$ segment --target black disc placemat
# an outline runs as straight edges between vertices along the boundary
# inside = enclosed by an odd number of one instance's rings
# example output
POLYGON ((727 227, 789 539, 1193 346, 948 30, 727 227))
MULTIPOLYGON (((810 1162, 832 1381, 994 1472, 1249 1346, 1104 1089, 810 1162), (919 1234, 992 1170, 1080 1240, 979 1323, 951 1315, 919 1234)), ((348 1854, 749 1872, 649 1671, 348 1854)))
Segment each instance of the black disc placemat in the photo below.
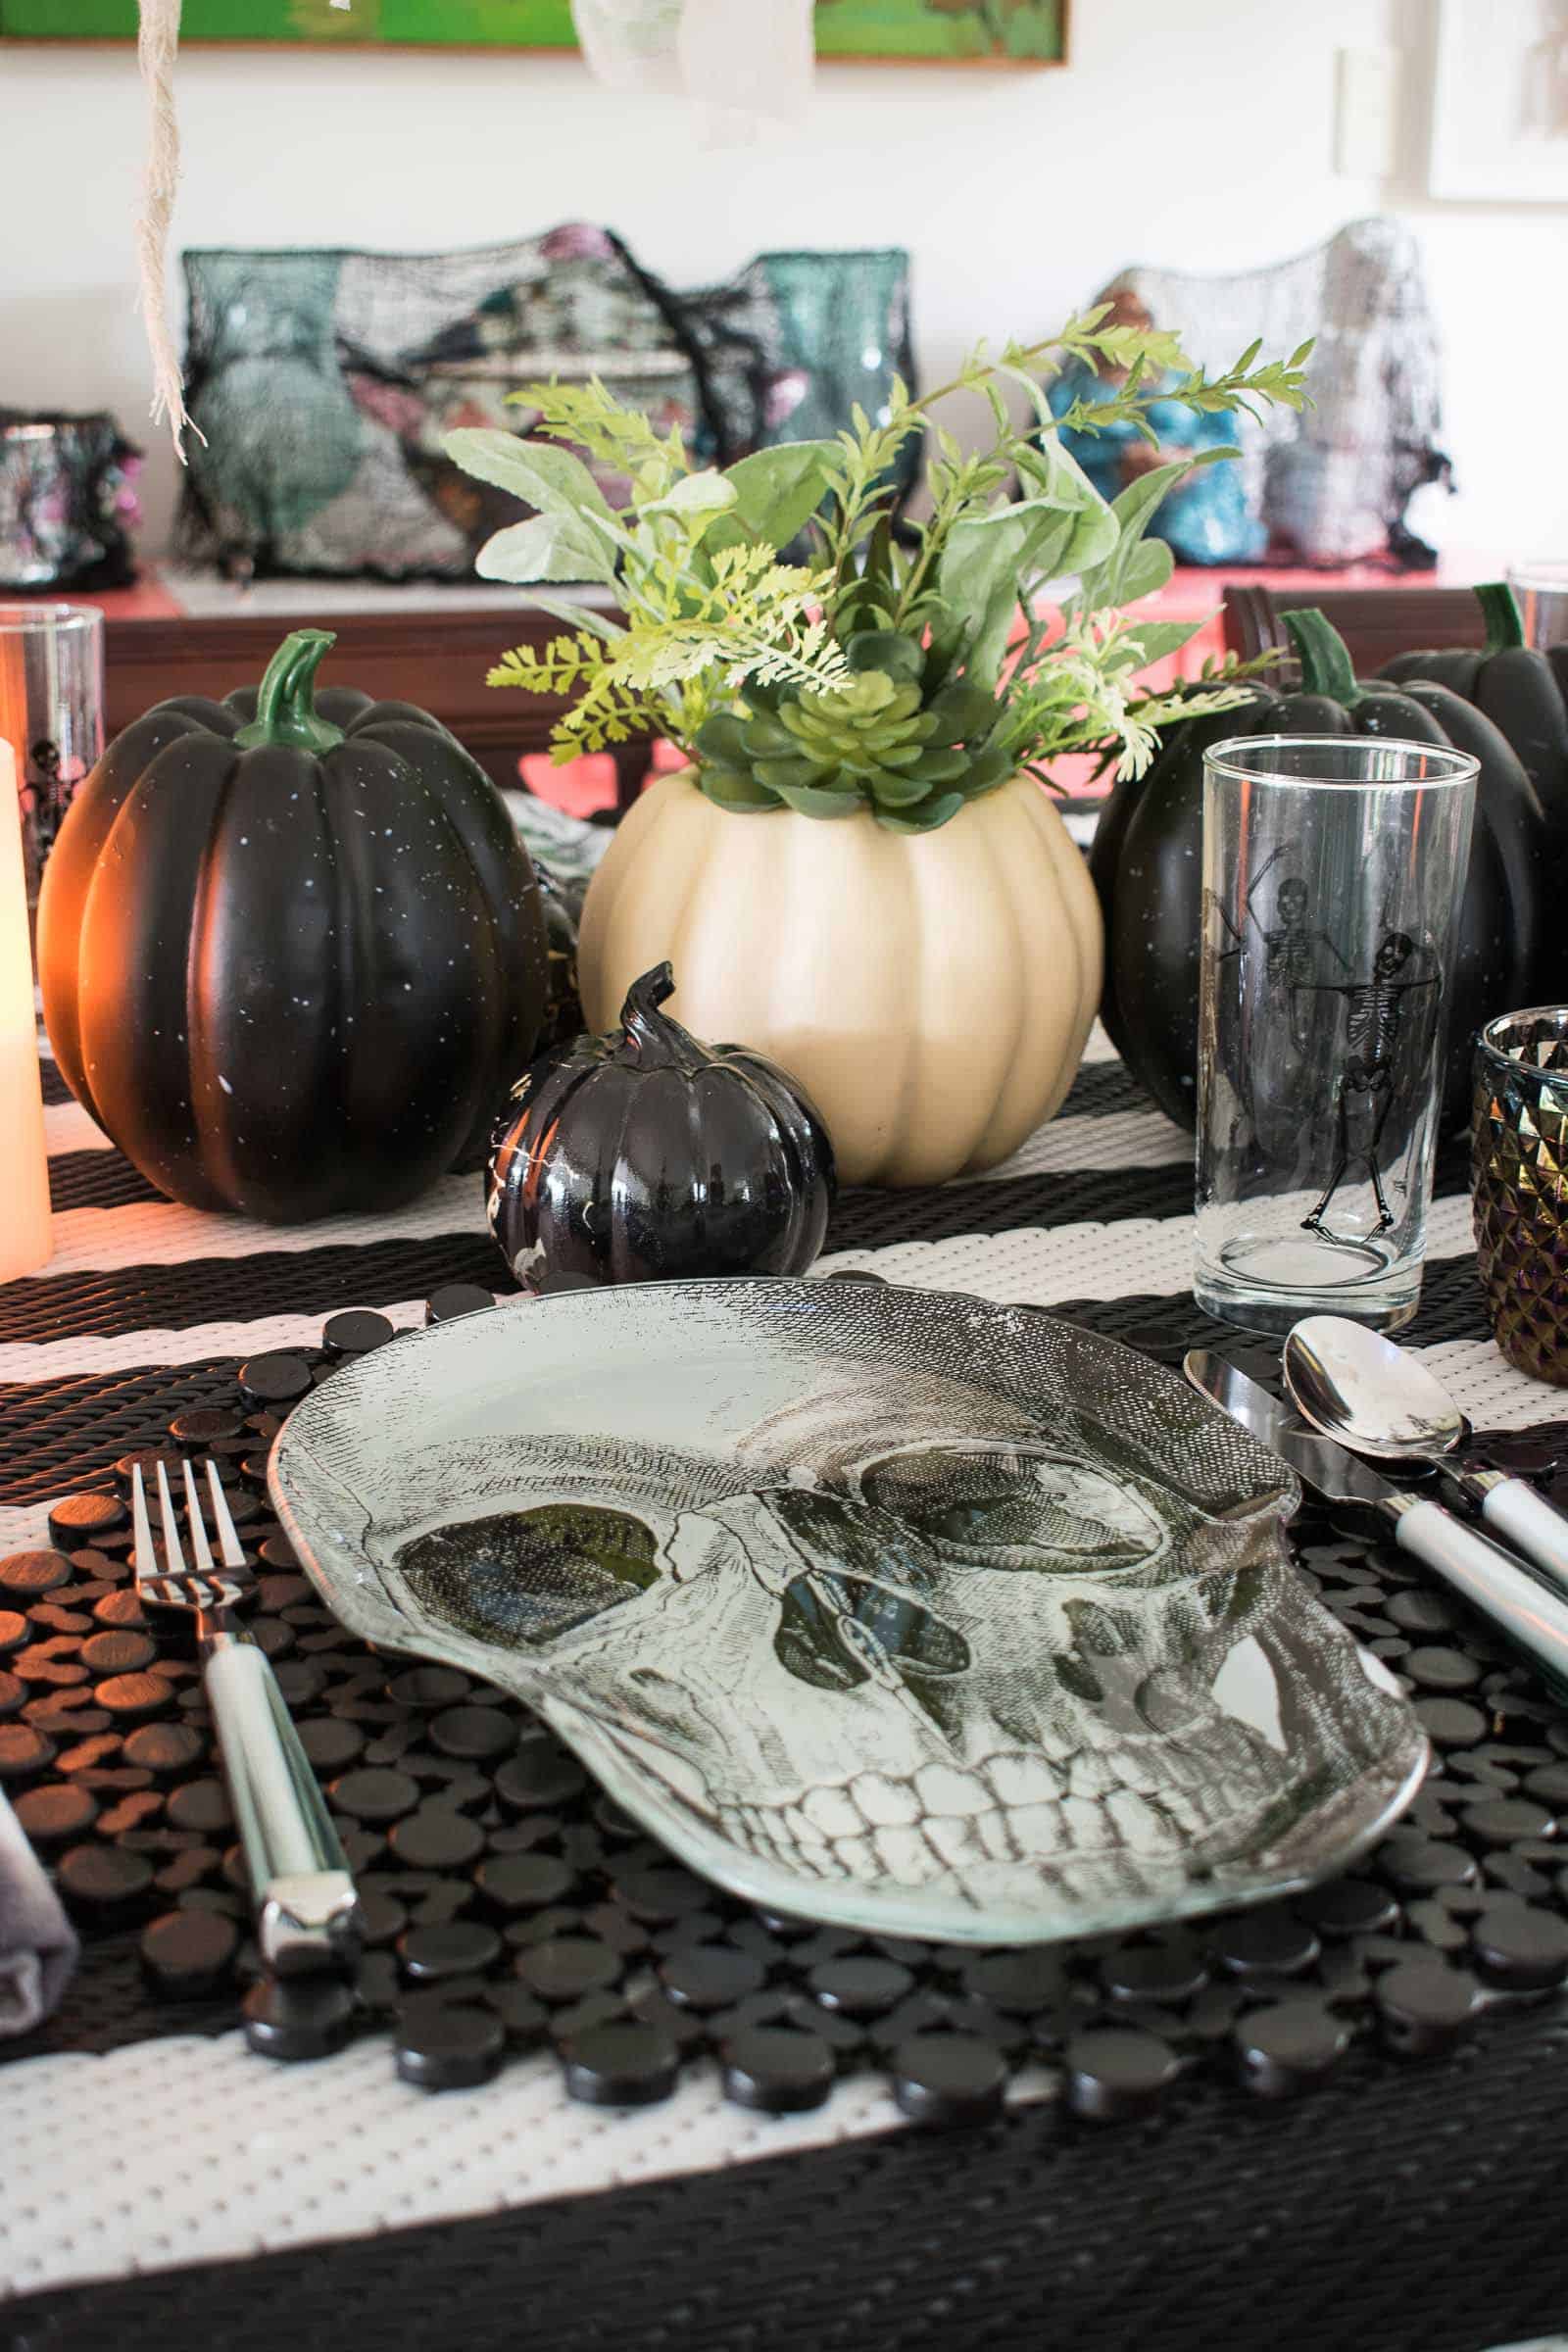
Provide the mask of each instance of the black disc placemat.
MULTIPOLYGON (((144 1619, 129 1576, 128 1451, 51 1514, 51 1546, 0 1560, 0 1778, 83 1933, 84 1960, 56 2017, 0 2055, 112 2047, 170 2032, 248 2030, 255 2047, 287 2062, 323 2055, 356 2032, 388 2031, 398 2072, 428 2089, 484 2082, 519 2050, 553 2049, 569 2096, 616 2108, 667 2097, 688 2065, 716 2058, 727 2096, 761 2113, 819 2105, 845 2073, 881 2075, 894 2108, 925 2124, 981 2126, 998 2114, 1012 2077, 1044 2063, 1058 2073, 1067 2111, 1089 2122, 1133 2121, 1209 2079, 1284 2101, 1343 2070, 1453 2052, 1501 2010, 1552 2003, 1568 1973, 1568 1876, 1556 1824, 1568 1811, 1568 1711, 1484 1625, 1362 1532, 1310 1510, 1298 1521, 1299 1573, 1341 1620, 1409 1685, 1438 1754, 1429 1782, 1398 1828, 1351 1875, 1292 1900, 1183 1927, 1041 1950, 988 1952, 858 1935, 758 1912, 700 1880, 661 1850, 522 1706, 453 1669, 379 1654, 342 1630, 298 1570, 265 1500, 265 1455, 290 1402, 387 1328, 364 1313, 329 1323, 330 1351, 254 1359, 236 1376, 205 1373, 137 1446, 218 1459, 255 1570, 248 1622, 270 1656, 344 1835, 366 1906, 367 1949, 354 1987, 270 1985, 258 1971, 241 1862, 196 1663, 144 1619)), ((1568 1492, 1568 1426, 1475 1442, 1478 1454, 1568 1492)), ((472 1312, 484 1294, 454 1285, 431 1299, 433 1314, 472 1312)))

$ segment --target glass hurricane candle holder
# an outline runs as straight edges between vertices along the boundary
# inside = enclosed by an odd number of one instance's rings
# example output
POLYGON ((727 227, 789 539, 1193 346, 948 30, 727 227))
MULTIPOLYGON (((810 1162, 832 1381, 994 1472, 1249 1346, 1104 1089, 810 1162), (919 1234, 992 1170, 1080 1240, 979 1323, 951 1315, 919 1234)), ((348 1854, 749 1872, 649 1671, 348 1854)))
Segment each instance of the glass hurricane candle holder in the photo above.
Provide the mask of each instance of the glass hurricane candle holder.
POLYGON ((1506 577, 1519 607, 1526 646, 1543 652, 1551 647, 1568 648, 1568 562, 1530 562, 1511 566, 1506 577))
POLYGON ((0 603, 0 742, 9 743, 15 755, 24 825, 24 855, 29 906, 35 906, 42 869, 74 790, 96 762, 104 747, 104 682, 103 614, 99 609, 53 602, 0 603))

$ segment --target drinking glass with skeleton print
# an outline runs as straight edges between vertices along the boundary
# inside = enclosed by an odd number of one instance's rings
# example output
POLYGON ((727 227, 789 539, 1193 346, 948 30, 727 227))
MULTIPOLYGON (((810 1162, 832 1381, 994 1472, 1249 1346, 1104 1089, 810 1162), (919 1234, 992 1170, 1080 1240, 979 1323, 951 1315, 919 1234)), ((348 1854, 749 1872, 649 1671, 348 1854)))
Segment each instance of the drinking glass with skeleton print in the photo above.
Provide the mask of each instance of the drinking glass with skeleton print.
POLYGON ((1205 752, 1203 934, 1200 956, 1196 1296, 1216 1316, 1281 1337, 1299 1316, 1328 1310, 1392 1330, 1410 1318, 1419 1297, 1443 1063, 1443 1034, 1455 967, 1455 929, 1464 886, 1477 761, 1442 744, 1398 743, 1371 732, 1363 734, 1238 738, 1205 752))

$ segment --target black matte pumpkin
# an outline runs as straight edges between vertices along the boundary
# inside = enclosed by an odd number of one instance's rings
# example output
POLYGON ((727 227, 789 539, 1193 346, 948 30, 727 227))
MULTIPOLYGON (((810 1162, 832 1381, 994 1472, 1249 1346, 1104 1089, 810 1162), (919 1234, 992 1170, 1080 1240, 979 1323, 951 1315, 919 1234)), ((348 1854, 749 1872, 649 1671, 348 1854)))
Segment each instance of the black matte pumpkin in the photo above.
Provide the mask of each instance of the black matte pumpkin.
POLYGON ((1308 609, 1286 618, 1300 657, 1301 686, 1296 693, 1252 689, 1245 706, 1174 727, 1146 775, 1116 784, 1096 831, 1090 861, 1107 930, 1102 1019, 1136 1079, 1166 1114, 1190 1128, 1195 1124, 1201 890, 1203 752, 1225 738, 1276 734, 1380 737, 1453 746, 1480 760, 1475 818, 1449 1003, 1443 1115, 1445 1129, 1458 1129, 1468 1120, 1471 1040, 1484 1019, 1531 1000, 1541 966, 1540 943, 1555 922, 1544 881, 1545 826, 1538 797, 1514 753, 1491 719, 1444 686, 1415 683, 1404 689, 1356 681, 1344 644, 1320 612, 1308 609))
POLYGON ((1401 654, 1384 665, 1381 675, 1403 685, 1413 680, 1441 684, 1483 711, 1508 740, 1532 780, 1549 825, 1560 835, 1568 834, 1568 707, 1564 701, 1561 669, 1549 654, 1526 646, 1520 612, 1511 586, 1501 582, 1482 585, 1474 590, 1488 631, 1484 647, 1435 649, 1401 654))
POLYGON ((491 1227, 512 1271, 524 1288, 539 1293, 680 1277, 804 1273, 821 1250, 836 1186, 831 1143, 820 1116, 795 1080, 761 1055, 738 1046, 705 1046, 660 1009, 675 986, 667 962, 638 979, 627 996, 619 1033, 579 1039, 536 1061, 514 1090, 513 1114, 498 1134, 486 1193, 491 1227))
POLYGON ((1553 909, 1553 918, 1544 925, 1536 976, 1528 995, 1541 1002, 1561 1003, 1568 994, 1568 924, 1557 918, 1558 894, 1568 885, 1568 649, 1533 650, 1526 645, 1518 605, 1508 583, 1489 583, 1474 590, 1488 631, 1484 647, 1437 649, 1403 654, 1387 662, 1380 674, 1412 692, 1417 683, 1437 683, 1482 711, 1507 740, 1536 790, 1545 821, 1544 903, 1553 909))
POLYGON ((48 862, 39 912, 38 947, 45 1017, 59 1066, 76 1098, 145 1176, 176 1200, 282 1223, 394 1206, 459 1162, 479 1164, 508 1081, 533 1049, 545 1001, 545 937, 536 880, 496 787, 454 738, 424 711, 339 688, 314 699, 314 674, 332 637, 301 630, 278 650, 259 690, 161 703, 118 737, 76 795, 48 862))

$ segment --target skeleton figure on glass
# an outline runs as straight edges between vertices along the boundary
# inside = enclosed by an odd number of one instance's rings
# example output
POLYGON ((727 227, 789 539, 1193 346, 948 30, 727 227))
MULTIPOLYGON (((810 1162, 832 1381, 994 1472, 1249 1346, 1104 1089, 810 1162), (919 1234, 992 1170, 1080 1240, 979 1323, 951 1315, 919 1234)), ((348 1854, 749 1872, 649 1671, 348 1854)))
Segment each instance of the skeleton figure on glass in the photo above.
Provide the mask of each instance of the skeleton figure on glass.
POLYGON ((1347 983, 1293 982, 1293 995, 1329 994, 1344 1001, 1348 1056, 1337 1086, 1338 1157, 1323 1195, 1303 1222, 1303 1228, 1334 1238, 1322 1221, 1353 1159, 1361 1159, 1377 1202, 1379 1232, 1387 1231, 1396 1220, 1385 1193, 1379 1152, 1396 1103, 1407 1021, 1412 1032, 1410 1059, 1418 1062, 1430 1050, 1441 999, 1441 973, 1435 968, 1421 972, 1421 956, 1413 940, 1404 932, 1389 931, 1378 946, 1370 980, 1347 983))

